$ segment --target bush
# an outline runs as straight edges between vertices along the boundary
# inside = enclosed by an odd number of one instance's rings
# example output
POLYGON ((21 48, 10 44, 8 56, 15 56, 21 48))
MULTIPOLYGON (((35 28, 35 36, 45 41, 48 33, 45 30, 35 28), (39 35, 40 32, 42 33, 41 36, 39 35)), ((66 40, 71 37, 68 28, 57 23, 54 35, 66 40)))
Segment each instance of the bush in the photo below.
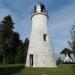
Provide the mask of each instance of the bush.
POLYGON ((62 62, 61 58, 59 57, 57 61, 56 62, 57 65, 61 64, 62 62))

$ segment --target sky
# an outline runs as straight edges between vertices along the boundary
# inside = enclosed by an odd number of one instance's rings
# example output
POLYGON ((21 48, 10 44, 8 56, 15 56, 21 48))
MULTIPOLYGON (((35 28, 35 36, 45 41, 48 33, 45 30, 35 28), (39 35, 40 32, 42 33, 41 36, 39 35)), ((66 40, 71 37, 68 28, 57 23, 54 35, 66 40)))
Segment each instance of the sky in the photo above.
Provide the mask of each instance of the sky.
POLYGON ((32 11, 34 7, 38 2, 38 1, 44 4, 47 10, 48 10, 49 20, 48 27, 49 25, 48 29, 49 27, 50 38, 52 42, 53 49, 56 54, 60 53, 63 49, 67 47, 68 49, 69 47, 68 41, 71 40, 71 33, 70 33, 72 25, 75 20, 75 0, 0 0, 0 21, 3 20, 3 17, 9 15, 11 15, 14 23, 16 24, 14 25, 15 27, 14 31, 18 32, 20 34, 20 38, 23 40, 25 40, 26 37, 30 38, 31 28, 32 27, 31 23, 31 19, 32 11))

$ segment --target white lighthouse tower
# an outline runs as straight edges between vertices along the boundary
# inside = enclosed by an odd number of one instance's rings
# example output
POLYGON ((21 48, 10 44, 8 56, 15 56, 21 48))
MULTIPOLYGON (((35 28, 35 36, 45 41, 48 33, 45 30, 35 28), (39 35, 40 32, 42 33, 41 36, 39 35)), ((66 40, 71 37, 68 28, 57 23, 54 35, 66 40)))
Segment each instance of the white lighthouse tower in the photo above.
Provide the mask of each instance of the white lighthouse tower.
POLYGON ((37 4, 34 8, 31 19, 32 19, 32 28, 30 40, 29 47, 27 55, 26 66, 29 67, 56 67, 56 61, 55 61, 53 52, 50 38, 48 30, 48 20, 49 16, 48 18, 48 13, 47 13, 44 5, 40 3, 41 4, 37 4))

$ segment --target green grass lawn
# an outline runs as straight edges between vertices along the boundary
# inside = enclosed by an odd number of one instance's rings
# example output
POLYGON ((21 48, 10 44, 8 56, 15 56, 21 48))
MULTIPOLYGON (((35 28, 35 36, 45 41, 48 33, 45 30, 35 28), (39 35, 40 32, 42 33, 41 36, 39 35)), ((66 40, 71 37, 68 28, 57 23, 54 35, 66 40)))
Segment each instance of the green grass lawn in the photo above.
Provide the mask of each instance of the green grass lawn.
MULTIPOLYGON (((7 71, 8 73, 8 75, 75 75, 75 64, 71 65, 73 64, 61 64, 56 68, 26 68, 28 67, 25 68, 23 64, 15 64, 11 65, 6 65, 8 66, 4 65, 2 65, 4 66, 0 65, 0 69, 6 70, 3 72, 7 71)), ((0 75, 2 75, 1 73, 0 75)), ((5 73, 5 75, 6 75, 6 74, 5 73)))

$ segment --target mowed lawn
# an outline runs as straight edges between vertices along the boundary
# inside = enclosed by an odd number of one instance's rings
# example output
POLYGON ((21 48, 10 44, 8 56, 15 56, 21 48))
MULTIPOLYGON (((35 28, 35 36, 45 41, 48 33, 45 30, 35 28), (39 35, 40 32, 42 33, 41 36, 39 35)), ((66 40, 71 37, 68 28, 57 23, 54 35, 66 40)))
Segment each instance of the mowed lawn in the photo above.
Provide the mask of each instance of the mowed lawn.
POLYGON ((23 64, 14 64, 10 65, 11 64, 2 66, 0 64, 0 75, 3 75, 1 74, 5 75, 4 74, 7 75, 75 75, 75 64, 61 64, 56 68, 26 68, 28 67, 25 68, 23 64), (2 72, 3 70, 3 73, 2 72), (4 73, 4 72, 5 72, 6 73, 4 73))

